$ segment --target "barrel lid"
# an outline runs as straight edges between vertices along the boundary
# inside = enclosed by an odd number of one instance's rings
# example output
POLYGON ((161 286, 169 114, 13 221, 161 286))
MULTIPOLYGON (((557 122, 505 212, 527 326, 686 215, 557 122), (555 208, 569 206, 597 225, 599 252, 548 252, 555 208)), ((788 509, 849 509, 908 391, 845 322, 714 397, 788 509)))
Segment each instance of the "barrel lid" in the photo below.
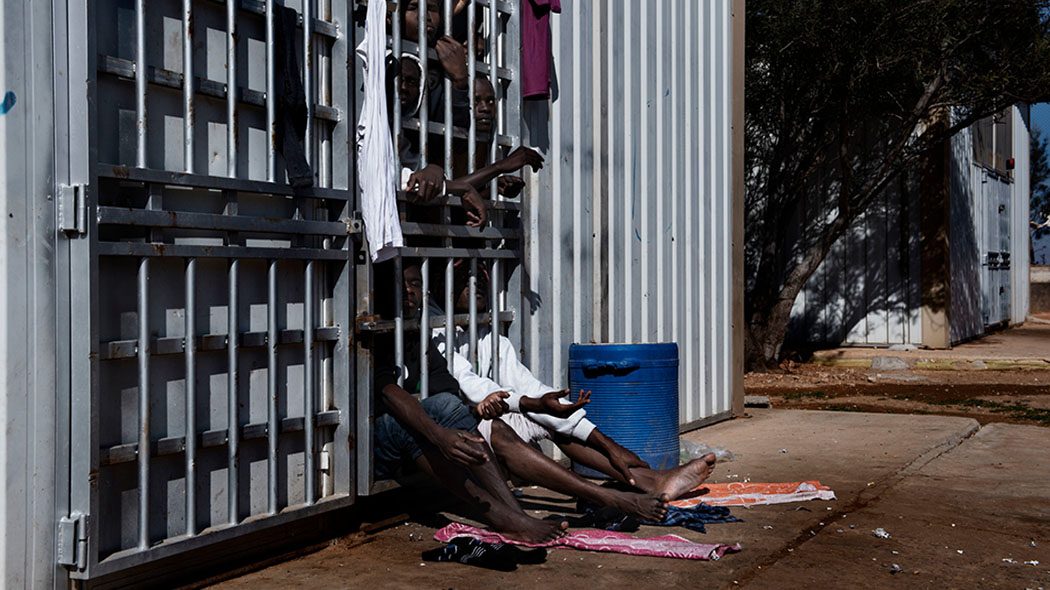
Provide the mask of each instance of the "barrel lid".
POLYGON ((678 360, 678 345, 673 343, 647 343, 643 344, 621 343, 592 343, 585 344, 575 343, 569 346, 569 365, 579 362, 598 360, 620 361, 629 358, 645 362, 678 360))

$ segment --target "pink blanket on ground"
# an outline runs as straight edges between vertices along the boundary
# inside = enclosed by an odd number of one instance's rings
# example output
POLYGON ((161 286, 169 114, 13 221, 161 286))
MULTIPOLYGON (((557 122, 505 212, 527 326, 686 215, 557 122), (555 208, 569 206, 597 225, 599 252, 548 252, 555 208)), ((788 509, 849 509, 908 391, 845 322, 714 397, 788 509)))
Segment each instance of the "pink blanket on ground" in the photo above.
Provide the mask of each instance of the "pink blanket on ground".
POLYGON ((721 483, 706 483, 693 490, 694 495, 683 499, 672 501, 671 505, 683 508, 691 507, 702 503, 715 506, 744 506, 774 504, 814 500, 835 500, 836 496, 830 488, 815 480, 810 481, 778 483, 741 482, 721 483))
POLYGON ((566 536, 541 544, 530 544, 507 539, 498 533, 458 523, 452 523, 436 532, 435 539, 442 542, 447 542, 456 537, 471 537, 487 543, 504 543, 534 547, 565 547, 591 551, 620 553, 630 555, 661 557, 698 560, 717 560, 727 553, 740 551, 740 545, 712 544, 696 543, 676 535, 668 535, 646 538, 636 538, 627 533, 590 529, 581 529, 569 532, 566 536))

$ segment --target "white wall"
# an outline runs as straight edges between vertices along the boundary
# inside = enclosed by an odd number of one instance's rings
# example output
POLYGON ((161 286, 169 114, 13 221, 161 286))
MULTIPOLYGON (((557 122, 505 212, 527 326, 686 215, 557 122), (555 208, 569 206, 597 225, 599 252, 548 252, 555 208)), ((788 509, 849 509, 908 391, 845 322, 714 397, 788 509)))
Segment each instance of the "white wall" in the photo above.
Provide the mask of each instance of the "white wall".
POLYGON ((526 218, 528 238, 521 284, 534 308, 523 310, 520 335, 527 362, 541 377, 556 386, 566 386, 567 347, 572 342, 678 342, 680 347, 680 421, 686 423, 729 411, 738 375, 733 372, 732 215, 733 194, 732 161, 732 0, 638 2, 627 0, 600 2, 566 0, 561 15, 552 18, 556 89, 553 102, 526 104, 527 143, 544 150, 548 165, 530 180, 526 218))

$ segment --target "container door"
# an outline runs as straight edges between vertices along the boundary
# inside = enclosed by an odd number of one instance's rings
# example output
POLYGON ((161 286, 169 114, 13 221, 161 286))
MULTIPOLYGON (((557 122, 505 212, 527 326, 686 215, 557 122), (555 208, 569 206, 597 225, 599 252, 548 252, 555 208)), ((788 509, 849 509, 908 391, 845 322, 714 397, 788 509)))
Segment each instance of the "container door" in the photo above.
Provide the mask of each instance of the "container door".
POLYGON ((70 510, 60 525, 61 560, 76 578, 120 577, 165 558, 236 540, 248 533, 287 525, 353 502, 355 476, 348 443, 355 416, 351 349, 355 246, 351 154, 353 112, 352 11, 349 0, 289 0, 290 16, 275 2, 179 0, 74 0, 60 4, 56 38, 70 73, 59 122, 60 291, 59 337, 65 344, 62 379, 68 399, 70 452, 67 488, 70 510), (311 187, 292 190, 289 175, 311 187), (301 132, 288 115, 303 113, 301 132), (296 96, 293 79, 300 78, 304 92, 296 96))
POLYGON ((1004 181, 999 183, 999 206, 997 222, 999 227, 1000 277, 1000 293, 998 322, 1009 322, 1011 315, 1012 292, 1011 287, 1011 250, 1012 233, 1011 229, 1012 207, 1011 198, 1012 192, 1012 183, 1004 181))

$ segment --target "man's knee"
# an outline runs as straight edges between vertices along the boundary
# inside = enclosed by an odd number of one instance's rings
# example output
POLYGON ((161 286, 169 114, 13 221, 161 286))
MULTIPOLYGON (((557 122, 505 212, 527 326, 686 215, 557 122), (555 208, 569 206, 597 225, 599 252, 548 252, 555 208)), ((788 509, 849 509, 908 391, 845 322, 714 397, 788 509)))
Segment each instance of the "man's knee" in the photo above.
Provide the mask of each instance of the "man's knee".
POLYGON ((477 427, 477 422, 470 410, 457 396, 446 392, 442 392, 427 397, 421 402, 425 411, 432 420, 443 427, 464 430, 472 430, 477 427))

